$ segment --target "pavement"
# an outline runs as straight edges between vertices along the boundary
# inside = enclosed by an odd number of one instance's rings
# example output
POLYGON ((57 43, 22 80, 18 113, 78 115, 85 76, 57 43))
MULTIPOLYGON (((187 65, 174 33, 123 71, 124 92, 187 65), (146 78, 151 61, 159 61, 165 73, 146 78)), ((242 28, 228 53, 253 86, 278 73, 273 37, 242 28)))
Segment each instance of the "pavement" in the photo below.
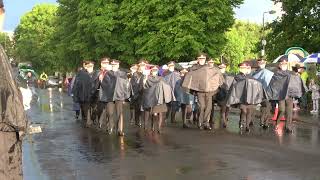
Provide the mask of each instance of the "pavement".
MULTIPOLYGON (((318 126, 308 122, 317 122, 319 117, 305 114, 299 114, 295 116, 294 134, 285 134, 280 128, 275 132, 272 127, 265 131, 258 127, 258 118, 254 126, 249 133, 240 133, 238 127, 239 116, 236 112, 231 114, 227 129, 220 129, 217 122, 215 132, 205 131, 200 131, 195 128, 189 129, 183 129, 181 123, 175 124, 168 124, 164 129, 162 134, 153 133, 149 131, 145 131, 129 124, 128 110, 125 115, 125 137, 120 137, 90 128, 83 128, 81 123, 75 120, 72 110, 72 99, 64 93, 57 90, 40 90, 39 101, 27 112, 32 124, 42 126, 43 133, 26 136, 23 143, 23 168, 25 180, 44 180, 48 179, 67 180, 104 180, 108 179, 127 180, 172 180, 176 179, 191 180, 198 179, 249 180, 253 179, 264 180, 294 180, 302 179, 307 180, 320 179, 320 132, 318 126)), ((283 122, 278 125, 283 128, 283 122)))

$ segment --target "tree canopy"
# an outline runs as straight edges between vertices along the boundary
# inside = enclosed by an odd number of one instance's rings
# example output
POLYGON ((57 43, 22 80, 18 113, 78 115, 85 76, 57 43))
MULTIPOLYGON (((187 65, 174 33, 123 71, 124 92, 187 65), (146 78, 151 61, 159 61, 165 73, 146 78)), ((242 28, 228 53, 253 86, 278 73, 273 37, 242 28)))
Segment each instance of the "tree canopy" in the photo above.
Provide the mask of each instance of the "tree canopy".
POLYGON ((9 58, 9 59, 13 59, 14 57, 14 43, 10 37, 9 38, 8 34, 4 33, 0 33, 0 43, 6 52, 6 53, 9 58))
POLYGON ((188 1, 180 0, 73 0, 59 0, 58 17, 57 38, 60 39, 59 47, 62 57, 71 61, 75 64, 84 59, 97 59, 103 56, 109 56, 113 58, 118 58, 126 64, 130 64, 141 58, 145 58, 154 63, 163 63, 171 60, 184 61, 191 60, 199 52, 203 51, 214 57, 219 57, 226 42, 224 34, 234 23, 234 13, 233 8, 241 4, 244 0, 192 0, 188 1))
POLYGON ((31 62, 39 70, 51 71, 56 70, 70 70, 80 65, 82 60, 97 60, 105 56, 121 60, 122 64, 132 64, 142 57, 156 64, 164 63, 171 60, 182 61, 192 60, 200 52, 205 52, 214 58, 220 57, 229 38, 225 33, 234 25, 234 8, 240 5, 244 0, 192 0, 188 1, 182 0, 58 0, 59 6, 44 4, 35 6, 31 11, 23 16, 19 25, 15 31, 15 36, 17 57, 21 60, 31 62))
POLYGON ((258 25, 253 23, 246 22, 240 21, 236 21, 236 22, 230 30, 230 31, 226 32, 227 43, 226 44, 223 49, 222 55, 224 60, 230 65, 230 70, 234 72, 238 69, 237 67, 239 63, 244 61, 245 60, 249 60, 257 58, 259 55, 259 44, 261 37, 261 26, 258 25))
POLYGON ((52 40, 56 25, 55 25, 57 6, 49 4, 41 4, 35 6, 32 10, 24 15, 21 19, 20 23, 14 32, 16 45, 15 49, 16 53, 16 58, 20 61, 28 61, 32 63, 35 68, 39 71, 43 71, 52 72, 56 65, 56 54, 54 50, 55 49, 51 41, 52 40))
POLYGON ((276 3, 278 2, 282 3, 282 7, 284 12, 283 16, 272 23, 269 26, 272 30, 268 37, 267 54, 269 59, 273 59, 282 54, 290 47, 296 46, 301 47, 311 53, 314 52, 319 52, 320 36, 319 32, 320 30, 320 1, 316 0, 310 0, 306 1, 302 0, 272 0, 276 3))

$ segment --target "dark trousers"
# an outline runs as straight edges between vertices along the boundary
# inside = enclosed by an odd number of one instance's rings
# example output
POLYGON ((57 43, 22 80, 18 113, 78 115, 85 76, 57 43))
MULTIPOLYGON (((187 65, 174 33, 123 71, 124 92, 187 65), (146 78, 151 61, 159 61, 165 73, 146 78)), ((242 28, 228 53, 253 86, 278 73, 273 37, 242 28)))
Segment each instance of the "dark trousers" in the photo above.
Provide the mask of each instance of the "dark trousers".
POLYGON ((101 128, 105 127, 103 126, 108 126, 105 128, 109 129, 113 128, 113 120, 114 106, 114 102, 105 102, 100 104, 104 107, 103 108, 101 114, 99 118, 100 129, 101 128))
POLYGON ((92 102, 90 106, 91 112, 91 119, 93 122, 93 123, 97 124, 97 120, 98 122, 103 109, 103 103, 99 101, 95 101, 93 102, 92 102))
POLYGON ((177 110, 178 112, 177 108, 178 104, 177 103, 179 102, 175 102, 173 101, 169 103, 168 104, 168 111, 166 113, 166 118, 168 121, 170 117, 171 119, 171 123, 175 123, 175 118, 177 110))
POLYGON ((105 118, 106 120, 107 127, 110 129, 113 129, 116 123, 118 132, 122 132, 123 130, 123 101, 114 101, 112 102, 107 102, 105 105, 105 116, 101 118, 105 118), (114 113, 116 114, 115 119, 114 118, 114 113))
POLYGON ((91 120, 91 116, 90 103, 86 102, 82 103, 80 103, 81 114, 83 122, 87 125, 91 125, 92 124, 91 120))
POLYGON ((192 108, 190 104, 181 104, 182 117, 183 123, 184 124, 188 123, 187 122, 187 118, 188 114, 191 114, 192 112, 192 108))
POLYGON ((271 105, 271 104, 268 100, 264 100, 261 104, 261 110, 260 125, 267 125, 267 122, 270 117, 271 105))
POLYGON ((209 123, 211 127, 213 127, 215 122, 214 119, 214 111, 215 111, 214 107, 215 101, 214 102, 214 98, 213 96, 212 102, 212 106, 211 110, 209 123))
POLYGON ((292 130, 292 126, 293 110, 293 98, 286 98, 288 99, 279 101, 279 112, 277 118, 277 122, 278 124, 280 120, 285 114, 286 119, 285 128, 291 130, 292 130))
POLYGON ((124 101, 115 101, 114 104, 115 102, 116 118, 117 128, 118 132, 123 132, 123 122, 124 124, 123 119, 123 105, 124 101))
POLYGON ((240 125, 241 125, 246 128, 249 128, 249 125, 252 120, 252 114, 254 107, 254 105, 252 105, 240 104, 240 111, 241 109, 240 118, 240 125))
POLYGON ((157 131, 160 132, 162 128, 161 129, 162 125, 163 117, 164 113, 151 113, 150 109, 148 109, 143 112, 144 116, 144 129, 147 130, 149 125, 149 121, 151 121, 151 127, 152 131, 155 131, 155 122, 157 119, 157 129, 158 127, 157 131), (151 115, 151 120, 150 118, 151 115))
POLYGON ((230 107, 229 107, 226 105, 222 105, 220 106, 221 110, 220 108, 221 120, 222 122, 224 127, 228 126, 227 125, 228 118, 230 107))
POLYGON ((207 92, 209 93, 203 92, 198 92, 197 95, 198 99, 199 111, 200 111, 199 118, 198 126, 209 126, 209 121, 211 113, 212 107, 212 98, 215 93, 213 92, 207 92))

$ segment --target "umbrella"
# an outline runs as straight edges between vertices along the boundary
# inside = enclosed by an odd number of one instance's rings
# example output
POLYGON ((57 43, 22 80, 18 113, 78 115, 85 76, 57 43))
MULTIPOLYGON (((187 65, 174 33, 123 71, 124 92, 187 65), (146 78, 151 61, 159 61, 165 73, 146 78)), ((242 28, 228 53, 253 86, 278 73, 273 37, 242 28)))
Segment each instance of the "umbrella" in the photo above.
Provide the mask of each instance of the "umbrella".
POLYGON ((295 54, 290 54, 288 55, 282 55, 277 58, 273 61, 273 63, 277 63, 279 61, 283 59, 287 59, 289 63, 290 62, 302 62, 300 61, 304 58, 299 55, 295 54))
POLYGON ((301 60, 301 62, 306 63, 316 63, 320 64, 320 53, 315 53, 313 54, 312 54, 305 58, 301 60))

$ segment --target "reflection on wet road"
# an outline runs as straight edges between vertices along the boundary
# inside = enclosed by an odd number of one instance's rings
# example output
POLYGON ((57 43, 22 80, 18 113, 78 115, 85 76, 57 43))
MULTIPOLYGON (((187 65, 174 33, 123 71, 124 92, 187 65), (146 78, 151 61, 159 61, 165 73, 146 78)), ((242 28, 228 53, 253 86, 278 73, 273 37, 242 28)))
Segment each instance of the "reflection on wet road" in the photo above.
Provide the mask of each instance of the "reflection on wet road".
MULTIPOLYGON (((75 121, 72 109, 72 100, 63 93, 56 90, 42 90, 39 95, 39 101, 27 112, 34 124, 41 124, 44 133, 31 135, 25 138, 23 150, 24 179, 28 180, 47 179, 61 179, 65 180, 84 179, 152 180, 191 179, 231 179, 286 179, 290 180, 301 179, 317 179, 320 175, 320 136, 318 127, 303 123, 296 125, 294 134, 289 135, 279 131, 275 132, 271 129, 264 131, 257 127, 248 134, 238 134, 238 118, 236 114, 231 115, 228 129, 214 132, 199 131, 195 129, 182 129, 180 124, 165 126, 163 134, 159 135, 144 131, 128 124, 129 118, 126 118, 126 136, 121 138, 91 129, 85 129, 81 127, 80 123, 75 121)), ((309 116, 307 118, 319 118, 309 116)))

